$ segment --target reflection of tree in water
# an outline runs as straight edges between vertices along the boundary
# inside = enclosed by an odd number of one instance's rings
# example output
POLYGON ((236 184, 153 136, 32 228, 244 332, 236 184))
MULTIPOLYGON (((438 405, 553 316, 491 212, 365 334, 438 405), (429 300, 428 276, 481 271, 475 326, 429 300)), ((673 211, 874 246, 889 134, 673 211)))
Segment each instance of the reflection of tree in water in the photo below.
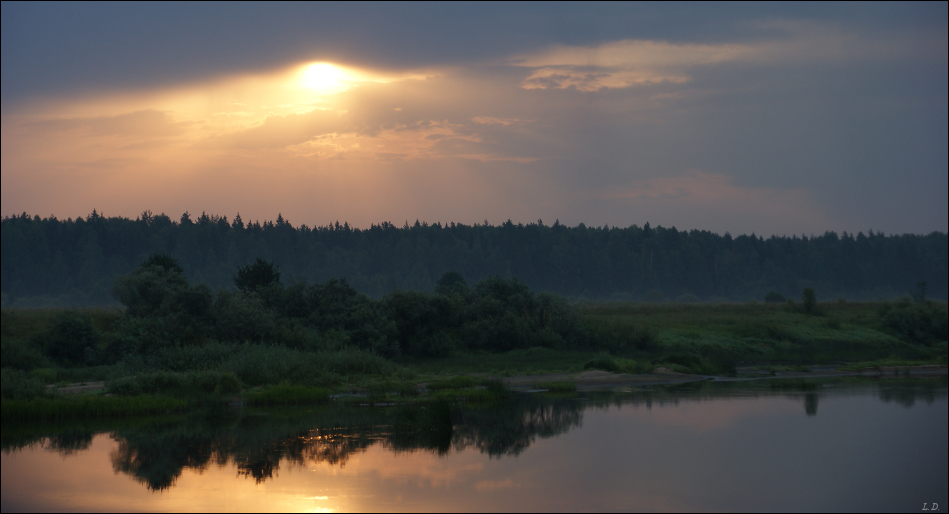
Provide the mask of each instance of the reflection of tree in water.
MULTIPOLYGON (((212 463, 223 466, 232 461, 236 465, 239 476, 252 477, 259 483, 275 476, 282 461, 298 465, 323 462, 341 467, 352 454, 364 450, 377 440, 372 428, 315 429, 299 431, 291 434, 279 434, 279 426, 270 438, 240 437, 247 434, 222 434, 217 436, 197 435, 166 435, 159 433, 113 433, 119 446, 111 455, 113 470, 130 475, 153 490, 163 490, 172 486, 185 468, 203 471, 212 463)), ((242 427, 238 426, 234 429, 239 432, 242 427)))
POLYGON ((384 440, 384 445, 396 452, 427 450, 444 456, 450 451, 454 430, 452 410, 447 402, 437 402, 420 408, 407 406, 396 409, 392 418, 391 432, 384 440))
POLYGON ((65 456, 71 455, 81 451, 87 450, 91 445, 94 436, 94 432, 85 430, 69 430, 49 437, 46 443, 46 447, 51 450, 56 451, 65 456))
MULTIPOLYGON (((52 436, 47 427, 32 434, 22 428, 4 431, 2 445, 5 452, 36 444, 67 455, 90 447, 94 434, 109 430, 119 445, 111 456, 114 471, 128 474, 154 491, 172 487, 185 468, 201 471, 213 464, 223 466, 233 462, 239 475, 263 482, 277 475, 281 465, 325 464, 343 467, 351 456, 378 442, 393 452, 427 451, 440 455, 473 447, 493 457, 520 454, 539 438, 555 437, 581 425, 584 409, 607 409, 623 406, 669 406, 687 402, 720 400, 727 397, 786 396, 803 399, 806 415, 815 415, 820 397, 855 390, 842 380, 827 388, 781 386, 777 392, 766 380, 756 385, 702 383, 676 388, 659 388, 627 394, 588 394, 583 402, 521 395, 508 403, 452 409, 448 404, 386 408, 359 408, 331 405, 304 412, 296 410, 232 411, 229 418, 187 418, 180 416, 161 421, 149 417, 149 425, 115 422, 110 426, 58 427, 52 436)), ((877 393, 883 402, 894 401, 909 407, 919 399, 930 403, 947 395, 946 380, 909 379, 857 383, 856 388, 877 393)))
POLYGON ((816 416, 818 404, 818 395, 815 393, 807 393, 804 397, 805 411, 807 416, 816 416))
POLYGON ((237 467, 239 476, 253 477, 258 484, 276 475, 281 461, 285 460, 292 465, 303 465, 309 463, 324 463, 343 467, 351 455, 363 451, 378 440, 379 436, 376 428, 364 428, 318 429, 310 430, 291 436, 248 448, 234 448, 230 455, 237 467))
POLYGON ((114 471, 127 474, 154 490, 163 490, 172 486, 185 467, 201 471, 205 470, 213 457, 218 456, 217 462, 221 463, 220 456, 224 455, 216 447, 217 442, 212 439, 198 435, 192 436, 181 434, 154 437, 150 434, 145 437, 116 437, 119 447, 110 454, 114 471))
POLYGON ((240 476, 252 478, 259 483, 276 476, 281 464, 298 465, 321 463, 343 467, 351 456, 378 442, 394 452, 429 451, 443 456, 452 449, 461 450, 472 446, 492 456, 518 455, 538 437, 552 437, 580 425, 582 407, 574 402, 546 403, 528 398, 492 408, 453 411, 447 403, 388 409, 362 409, 363 414, 372 411, 374 418, 346 427, 305 416, 295 424, 277 423, 270 425, 258 418, 243 421, 223 430, 208 426, 170 426, 164 431, 153 427, 147 430, 115 431, 112 436, 118 441, 118 448, 110 455, 114 470, 131 476, 153 490, 163 490, 172 486, 185 468, 202 471, 212 464, 223 465, 233 461, 240 476), (308 423, 322 424, 320 428, 300 429, 308 423))
POLYGON ((946 397, 945 380, 896 379, 880 380, 879 393, 880 399, 885 402, 895 402, 908 408, 913 406, 918 399, 927 403, 932 403, 938 398, 946 397))
POLYGON ((581 426, 583 405, 575 401, 545 401, 526 396, 518 401, 485 409, 472 409, 458 413, 453 444, 456 450, 462 450, 468 447, 476 447, 482 452, 494 457, 505 455, 518 455, 533 443, 537 437, 548 438, 564 433, 573 428, 581 426))

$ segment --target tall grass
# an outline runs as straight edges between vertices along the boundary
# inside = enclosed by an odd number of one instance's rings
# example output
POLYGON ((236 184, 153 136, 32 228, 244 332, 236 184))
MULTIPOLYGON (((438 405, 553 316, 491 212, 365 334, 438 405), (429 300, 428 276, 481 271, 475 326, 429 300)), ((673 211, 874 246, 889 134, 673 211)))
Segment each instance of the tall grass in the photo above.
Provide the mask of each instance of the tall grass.
POLYGON ((278 385, 269 387, 260 392, 249 394, 246 399, 248 404, 255 405, 279 405, 306 404, 324 402, 329 399, 329 394, 327 390, 323 388, 315 388, 284 383, 278 385))
POLYGON ((37 397, 29 400, 21 399, 4 399, 0 408, 2 421, 47 420, 57 420, 75 418, 101 418, 163 413, 185 409, 188 405, 186 400, 164 396, 146 396, 126 397, 104 396, 77 396, 75 397, 37 397))
POLYGON ((192 397, 213 394, 232 394, 241 391, 241 383, 237 376, 233 373, 211 371, 178 373, 174 372, 161 371, 122 378, 107 383, 107 388, 110 393, 127 396, 155 394, 172 394, 177 397, 192 397))

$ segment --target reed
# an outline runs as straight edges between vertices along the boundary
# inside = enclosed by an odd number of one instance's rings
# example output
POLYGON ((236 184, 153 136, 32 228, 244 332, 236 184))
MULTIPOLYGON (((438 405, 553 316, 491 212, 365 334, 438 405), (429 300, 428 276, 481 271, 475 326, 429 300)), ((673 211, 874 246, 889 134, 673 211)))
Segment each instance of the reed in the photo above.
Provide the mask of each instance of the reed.
POLYGON ((329 400, 329 394, 326 389, 317 387, 310 387, 283 383, 278 385, 269 387, 259 392, 248 394, 246 398, 247 403, 253 405, 283 405, 304 404, 321 403, 329 400))

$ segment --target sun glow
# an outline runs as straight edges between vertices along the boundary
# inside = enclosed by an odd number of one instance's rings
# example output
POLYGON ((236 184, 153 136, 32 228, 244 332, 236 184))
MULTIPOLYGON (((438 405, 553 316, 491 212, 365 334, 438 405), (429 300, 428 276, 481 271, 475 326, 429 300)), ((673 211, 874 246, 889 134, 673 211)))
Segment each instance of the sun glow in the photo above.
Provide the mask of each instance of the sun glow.
POLYGON ((329 63, 314 63, 308 65, 303 68, 300 74, 300 82, 305 88, 321 92, 336 92, 348 89, 347 79, 349 79, 348 74, 341 68, 329 63))

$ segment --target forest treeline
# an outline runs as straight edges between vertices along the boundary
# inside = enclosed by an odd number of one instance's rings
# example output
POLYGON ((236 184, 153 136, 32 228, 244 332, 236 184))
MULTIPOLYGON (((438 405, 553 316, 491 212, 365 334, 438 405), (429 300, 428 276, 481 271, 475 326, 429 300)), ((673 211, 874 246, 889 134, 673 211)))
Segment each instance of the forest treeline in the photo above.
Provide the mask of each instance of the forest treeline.
POLYGON ((559 223, 446 224, 406 223, 401 227, 385 222, 363 230, 337 223, 320 227, 294 226, 280 215, 275 221, 245 223, 242 219, 203 214, 193 219, 187 212, 176 221, 165 215, 146 212, 135 219, 102 216, 94 210, 88 217, 64 220, 21 214, 2 219, 2 305, 27 307, 116 304, 111 290, 116 278, 132 271, 151 254, 166 253, 179 261, 190 283, 202 283, 214 289, 233 288, 234 270, 262 258, 277 265, 285 282, 323 283, 333 278, 344 279, 357 290, 377 298, 394 291, 432 291, 445 271, 456 271, 471 284, 490 276, 515 277, 534 290, 550 292, 574 299, 633 301, 650 300, 710 301, 763 299, 771 290, 795 299, 803 288, 814 288, 821 299, 847 298, 853 300, 889 298, 920 291, 916 284, 925 282, 929 297, 947 299, 949 240, 945 233, 890 235, 872 232, 853 234, 828 232, 819 236, 769 237, 720 235, 707 231, 645 226, 615 227, 566 226, 559 223))

